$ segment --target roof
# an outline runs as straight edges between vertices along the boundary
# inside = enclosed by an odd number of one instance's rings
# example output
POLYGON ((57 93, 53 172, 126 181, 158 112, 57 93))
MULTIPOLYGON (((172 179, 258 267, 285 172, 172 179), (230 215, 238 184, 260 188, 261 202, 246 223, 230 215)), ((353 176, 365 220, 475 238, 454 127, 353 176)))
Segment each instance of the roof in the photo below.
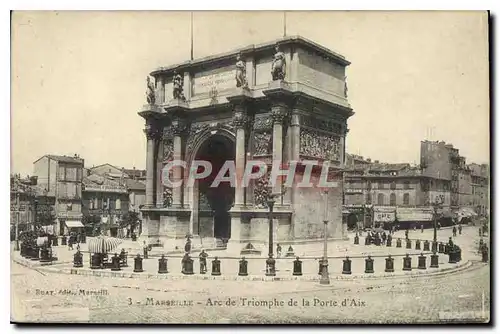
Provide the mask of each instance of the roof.
POLYGON ((125 184, 127 188, 127 189, 134 190, 144 190, 145 192, 146 185, 145 187, 145 183, 142 182, 137 180, 131 179, 125 179, 125 184))
POLYGON ((400 171, 411 166, 407 163, 396 163, 392 164, 388 163, 373 163, 369 166, 369 170, 372 172, 400 171))
POLYGON ((145 176, 146 172, 146 170, 138 169, 123 169, 124 173, 130 176, 131 177, 141 177, 145 176))
POLYGON ((58 155, 53 155, 49 154, 41 157, 34 162, 35 163, 42 159, 42 158, 47 157, 50 159, 55 160, 61 162, 74 163, 83 164, 85 160, 79 157, 74 157, 68 156, 62 155, 64 156, 58 155))
POLYGON ((151 72, 151 75, 156 75, 160 73, 169 73, 178 70, 182 71, 184 69, 204 63, 219 61, 225 59, 229 59, 239 53, 243 55, 261 51, 268 49, 272 49, 277 42, 281 46, 289 44, 293 44, 300 45, 310 50, 313 50, 319 53, 323 56, 334 59, 336 61, 344 65, 348 65, 351 63, 346 60, 344 56, 308 39, 301 36, 288 36, 268 42, 259 44, 254 44, 238 48, 231 51, 197 59, 188 61, 178 64, 158 68, 151 72))

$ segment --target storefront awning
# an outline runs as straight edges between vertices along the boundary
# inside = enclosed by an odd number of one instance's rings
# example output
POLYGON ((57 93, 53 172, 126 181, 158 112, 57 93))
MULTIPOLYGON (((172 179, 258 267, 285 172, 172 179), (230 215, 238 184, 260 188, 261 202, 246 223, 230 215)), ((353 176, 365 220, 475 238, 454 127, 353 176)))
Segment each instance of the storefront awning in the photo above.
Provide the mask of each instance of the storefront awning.
POLYGON ((432 221, 433 219, 433 213, 430 209, 416 208, 398 208, 397 211, 396 216, 399 221, 432 221))
POLYGON ((84 225, 80 222, 82 221, 78 221, 70 220, 69 221, 65 221, 66 226, 69 228, 84 227, 84 225))

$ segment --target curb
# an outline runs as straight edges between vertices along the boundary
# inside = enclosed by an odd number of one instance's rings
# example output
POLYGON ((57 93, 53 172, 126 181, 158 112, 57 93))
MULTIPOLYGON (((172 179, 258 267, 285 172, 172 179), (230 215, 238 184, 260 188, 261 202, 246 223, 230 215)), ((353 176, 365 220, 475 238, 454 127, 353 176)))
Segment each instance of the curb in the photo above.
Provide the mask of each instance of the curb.
MULTIPOLYGON (((272 277, 257 275, 240 276, 236 275, 225 275, 217 276, 196 274, 192 275, 180 275, 139 273, 121 272, 114 272, 106 270, 96 270, 77 268, 57 268, 39 265, 37 266, 29 260, 22 260, 13 258, 12 260, 17 263, 31 268, 35 268, 39 271, 50 273, 58 273, 70 275, 75 275, 101 277, 130 278, 134 279, 143 278, 141 279, 180 280, 202 280, 245 281, 304 281, 315 282, 319 280, 319 275, 288 276, 280 277, 272 277)), ((388 278, 414 278, 450 274, 464 270, 472 266, 472 262, 469 260, 463 262, 457 266, 450 268, 445 268, 433 270, 430 269, 414 271, 409 271, 396 274, 392 273, 385 273, 381 275, 367 274, 344 275, 338 274, 330 275, 330 279, 340 281, 350 281, 362 279, 373 280, 388 278)))

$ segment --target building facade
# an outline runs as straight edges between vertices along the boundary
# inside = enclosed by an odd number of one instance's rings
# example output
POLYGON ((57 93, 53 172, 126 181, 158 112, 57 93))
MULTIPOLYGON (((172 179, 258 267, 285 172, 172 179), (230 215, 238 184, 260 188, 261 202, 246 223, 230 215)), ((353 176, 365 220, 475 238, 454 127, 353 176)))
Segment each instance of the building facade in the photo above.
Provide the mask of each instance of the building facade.
MULTIPOLYGON (((191 234, 195 243, 214 245, 217 239, 227 241, 227 248, 238 252, 249 243, 264 251, 269 236, 267 198, 270 192, 277 194, 274 210, 274 241, 282 243, 316 240, 323 236, 324 218, 329 221, 327 233, 330 238, 343 238, 345 234, 342 224, 342 180, 340 171, 343 167, 347 119, 354 114, 348 102, 345 75, 349 63, 344 57, 301 37, 287 37, 274 42, 251 46, 220 55, 157 69, 151 73, 154 79, 148 87, 148 103, 139 114, 145 119, 147 143, 146 166, 146 201, 143 210, 143 238, 155 244, 159 240, 168 248, 182 245, 187 234, 191 234), (250 182, 248 188, 237 184, 233 187, 223 183, 214 188, 209 186, 212 175, 189 186, 184 182, 182 187, 165 188, 162 179, 162 168, 172 159, 186 161, 188 167, 194 159, 209 160, 217 171, 228 161, 234 161, 236 170, 243 171, 248 160, 263 160, 269 169, 274 161, 286 164, 292 161, 298 161, 297 177, 301 177, 305 166, 301 165, 302 160, 317 160, 319 166, 328 161, 333 180, 337 181, 339 186, 331 189, 326 197, 318 189, 293 187, 283 193, 283 184, 278 182, 272 190, 268 186, 268 174, 250 182), (328 217, 318 217, 318 212, 322 212, 325 197, 328 204, 328 217)), ((186 180, 187 172, 181 168, 174 168, 172 174, 174 181, 186 180)))
POLYGON ((77 155, 72 157, 55 155, 45 155, 34 162, 34 174, 37 178, 38 186, 48 197, 53 197, 55 202, 54 206, 56 218, 54 229, 54 233, 58 235, 63 235, 68 233, 69 229, 83 227, 81 222, 82 214, 82 210, 81 206, 82 200, 82 183, 84 160, 77 155))
POLYGON ((83 183, 84 187, 83 191, 82 210, 82 214, 86 216, 98 216, 101 223, 99 227, 101 231, 110 236, 116 237, 120 237, 124 236, 120 228, 121 219, 129 210, 129 195, 125 184, 116 181, 97 174, 91 174, 83 178, 83 183))
POLYGON ((473 163, 468 166, 471 171, 471 177, 472 199, 472 205, 477 213, 484 216, 489 214, 490 203, 489 190, 490 190, 489 183, 489 166, 486 164, 477 164, 473 163))

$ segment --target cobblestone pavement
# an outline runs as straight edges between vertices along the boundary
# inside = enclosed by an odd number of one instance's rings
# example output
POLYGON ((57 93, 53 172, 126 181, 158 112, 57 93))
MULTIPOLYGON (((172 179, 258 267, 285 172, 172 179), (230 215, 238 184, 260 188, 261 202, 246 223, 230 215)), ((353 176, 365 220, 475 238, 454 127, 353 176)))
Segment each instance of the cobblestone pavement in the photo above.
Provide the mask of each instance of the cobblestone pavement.
POLYGON ((459 272, 440 276, 370 280, 332 281, 328 287, 314 282, 286 281, 282 282, 196 281, 141 280, 124 278, 106 278, 71 275, 47 274, 12 263, 12 291, 11 295, 12 319, 28 321, 132 323, 319 323, 337 323, 434 322, 447 317, 482 317, 484 304, 484 316, 489 317, 489 265, 476 262, 470 268, 459 272), (290 301, 296 305, 287 305, 290 301))

